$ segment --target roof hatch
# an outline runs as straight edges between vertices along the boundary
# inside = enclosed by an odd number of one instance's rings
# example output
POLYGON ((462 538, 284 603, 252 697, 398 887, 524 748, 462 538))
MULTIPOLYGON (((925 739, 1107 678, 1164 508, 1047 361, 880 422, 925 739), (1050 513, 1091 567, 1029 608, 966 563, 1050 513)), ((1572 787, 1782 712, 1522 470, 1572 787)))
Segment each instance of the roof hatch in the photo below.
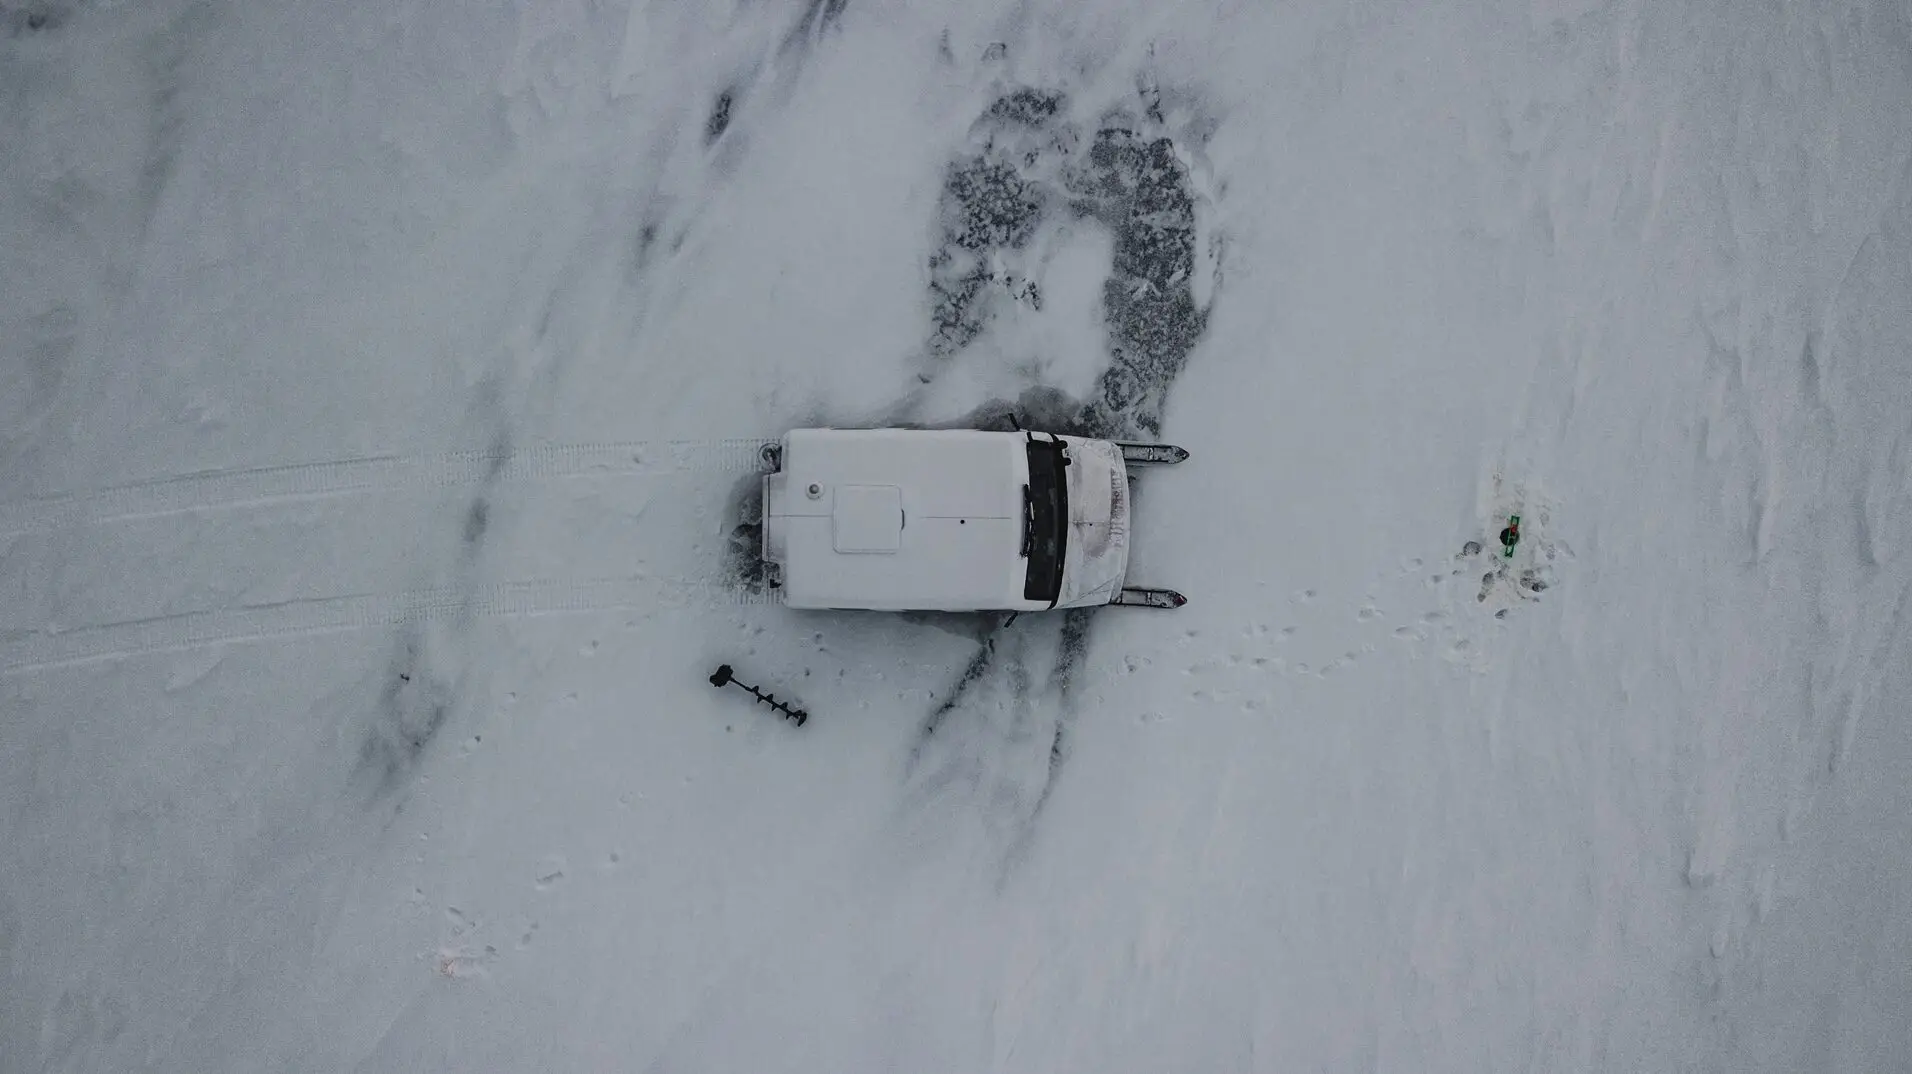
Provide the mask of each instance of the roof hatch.
POLYGON ((904 524, 900 487, 892 485, 843 485, 834 489, 832 520, 834 550, 839 553, 894 553, 899 550, 901 532, 904 524))

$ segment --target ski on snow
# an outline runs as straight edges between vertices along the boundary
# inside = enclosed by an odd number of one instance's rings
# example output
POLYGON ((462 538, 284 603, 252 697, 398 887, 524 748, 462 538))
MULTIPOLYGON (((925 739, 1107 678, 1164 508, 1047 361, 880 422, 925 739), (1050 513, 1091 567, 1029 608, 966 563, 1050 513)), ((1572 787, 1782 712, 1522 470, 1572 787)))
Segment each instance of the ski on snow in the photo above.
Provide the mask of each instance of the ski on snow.
POLYGON ((1133 465, 1170 465, 1182 462, 1189 457, 1189 453, 1181 447, 1167 444, 1121 441, 1116 441, 1125 463, 1133 465))
POLYGON ((1129 587, 1121 590, 1109 604, 1121 606, 1134 606, 1167 609, 1178 608, 1186 604, 1186 597, 1172 589, 1148 587, 1129 587))
MULTIPOLYGON (((1125 441, 1115 441, 1126 465, 1134 466, 1173 465, 1186 460, 1190 455, 1185 449, 1171 444, 1125 441)), ((1186 605, 1186 597, 1171 589, 1152 587, 1128 587, 1121 590, 1109 603, 1113 605, 1173 609, 1186 605)))

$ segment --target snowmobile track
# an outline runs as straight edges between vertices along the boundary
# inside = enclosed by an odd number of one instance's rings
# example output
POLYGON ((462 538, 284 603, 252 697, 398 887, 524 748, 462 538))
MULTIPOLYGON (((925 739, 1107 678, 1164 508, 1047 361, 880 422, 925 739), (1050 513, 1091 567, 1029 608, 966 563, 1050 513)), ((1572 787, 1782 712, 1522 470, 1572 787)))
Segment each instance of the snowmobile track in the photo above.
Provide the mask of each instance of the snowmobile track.
POLYGON ((465 587, 444 587, 387 593, 316 597, 182 613, 47 632, 27 633, 0 644, 0 676, 214 645, 308 636, 434 620, 505 617, 681 605, 772 605, 782 603, 780 592, 728 584, 633 576, 586 579, 540 579, 465 587))
POLYGON ((476 450, 441 454, 396 454, 200 472, 159 478, 101 489, 38 497, 0 504, 0 538, 134 519, 367 492, 424 488, 475 487, 489 481, 535 481, 578 476, 644 473, 762 471, 769 468, 765 449, 781 442, 774 439, 734 439, 631 441, 537 445, 501 451, 476 450))

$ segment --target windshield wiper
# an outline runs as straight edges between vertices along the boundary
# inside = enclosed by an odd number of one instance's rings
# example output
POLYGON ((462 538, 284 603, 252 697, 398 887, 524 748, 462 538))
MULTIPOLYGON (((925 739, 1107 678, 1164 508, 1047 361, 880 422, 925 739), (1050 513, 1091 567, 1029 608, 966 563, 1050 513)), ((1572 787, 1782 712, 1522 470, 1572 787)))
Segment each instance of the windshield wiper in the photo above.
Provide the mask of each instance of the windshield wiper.
POLYGON ((1035 510, 1032 492, 1029 484, 1024 484, 1022 488, 1023 504, 1023 522, 1020 555, 1027 559, 1033 552, 1035 523, 1035 510))

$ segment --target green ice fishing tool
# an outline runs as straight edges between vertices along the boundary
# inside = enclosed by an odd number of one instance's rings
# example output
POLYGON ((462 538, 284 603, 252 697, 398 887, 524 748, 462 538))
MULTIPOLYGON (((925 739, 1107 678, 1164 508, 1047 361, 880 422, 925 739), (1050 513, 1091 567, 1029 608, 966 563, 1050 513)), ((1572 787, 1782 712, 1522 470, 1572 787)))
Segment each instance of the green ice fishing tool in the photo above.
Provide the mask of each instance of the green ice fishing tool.
POLYGON ((1511 515, 1509 525, 1500 532, 1499 538, 1504 547, 1504 555, 1508 558, 1512 557, 1520 537, 1519 527, 1520 519, 1519 515, 1511 515))

